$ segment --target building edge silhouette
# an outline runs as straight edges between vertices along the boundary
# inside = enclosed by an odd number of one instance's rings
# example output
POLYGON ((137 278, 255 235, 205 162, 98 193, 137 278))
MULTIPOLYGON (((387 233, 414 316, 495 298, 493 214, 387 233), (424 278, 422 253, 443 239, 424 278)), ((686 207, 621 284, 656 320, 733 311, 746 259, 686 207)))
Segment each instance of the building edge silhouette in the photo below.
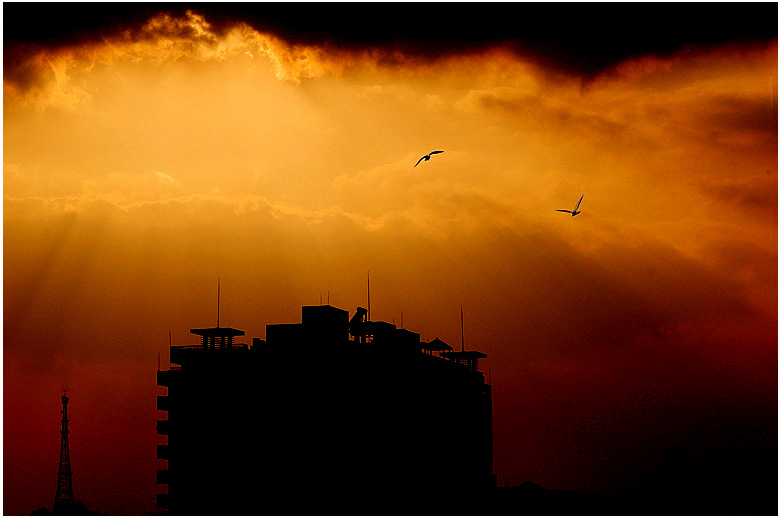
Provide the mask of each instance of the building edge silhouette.
POLYGON ((497 483, 493 472, 491 388, 478 368, 478 360, 487 356, 477 351, 457 351, 441 340, 422 341, 419 334, 386 322, 369 320, 367 310, 359 306, 350 319, 348 311, 328 305, 303 306, 301 323, 266 325, 266 339, 253 338, 251 344, 235 342, 246 333, 229 327, 195 328, 189 331, 201 339, 197 345, 170 345, 170 369, 157 371, 157 383, 169 393, 157 397, 157 408, 168 416, 157 421, 157 434, 168 442, 157 446, 157 458, 168 465, 156 473, 161 490, 156 507, 171 514, 201 515, 224 514, 436 514, 480 508, 497 483))

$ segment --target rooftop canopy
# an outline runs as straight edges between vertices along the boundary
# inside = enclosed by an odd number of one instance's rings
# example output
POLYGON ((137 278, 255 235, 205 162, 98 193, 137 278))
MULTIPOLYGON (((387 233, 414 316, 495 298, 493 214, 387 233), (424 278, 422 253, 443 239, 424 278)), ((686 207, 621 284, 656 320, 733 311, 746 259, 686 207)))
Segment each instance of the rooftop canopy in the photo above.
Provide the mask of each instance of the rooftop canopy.
POLYGON ((232 328, 226 327, 213 327, 215 328, 192 329, 189 331, 193 334, 198 335, 204 337, 230 337, 241 336, 246 335, 244 331, 232 328))
POLYGON ((424 350, 433 351, 451 351, 452 347, 447 344, 443 341, 437 337, 436 338, 424 344, 422 347, 424 350))

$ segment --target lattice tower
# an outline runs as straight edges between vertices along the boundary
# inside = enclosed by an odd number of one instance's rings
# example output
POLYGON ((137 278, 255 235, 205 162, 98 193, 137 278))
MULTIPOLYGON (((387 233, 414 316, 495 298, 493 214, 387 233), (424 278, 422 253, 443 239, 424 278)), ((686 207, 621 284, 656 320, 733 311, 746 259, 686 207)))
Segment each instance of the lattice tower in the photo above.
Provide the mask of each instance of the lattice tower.
POLYGON ((72 485, 72 475, 69 451, 67 406, 69 399, 66 395, 62 395, 62 410, 61 445, 57 487, 54 505, 55 513, 59 508, 71 506, 75 501, 72 485))

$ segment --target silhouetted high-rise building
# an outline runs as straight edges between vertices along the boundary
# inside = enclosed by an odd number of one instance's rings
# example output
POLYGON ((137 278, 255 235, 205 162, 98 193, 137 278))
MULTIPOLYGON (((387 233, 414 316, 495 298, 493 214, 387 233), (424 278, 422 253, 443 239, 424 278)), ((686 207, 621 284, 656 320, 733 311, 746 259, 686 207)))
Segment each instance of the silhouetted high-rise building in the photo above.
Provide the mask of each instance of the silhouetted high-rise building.
POLYGON ((425 514, 438 511, 451 515, 479 501, 483 493, 495 486, 492 463, 492 424, 491 391, 476 363, 484 354, 471 351, 452 352, 451 347, 439 339, 423 343, 418 334, 386 322, 368 321, 366 309, 358 308, 351 320, 347 311, 328 305, 302 307, 302 323, 267 325, 265 341, 254 337, 251 345, 234 342, 244 331, 221 327, 190 330, 201 338, 198 345, 170 346, 171 369, 158 371, 158 385, 169 387, 167 396, 158 396, 158 409, 168 411, 167 419, 158 421, 158 433, 167 437, 168 445, 158 446, 158 457, 168 461, 168 469, 158 471, 158 483, 167 484, 168 493, 159 495, 158 506, 174 514, 425 514))

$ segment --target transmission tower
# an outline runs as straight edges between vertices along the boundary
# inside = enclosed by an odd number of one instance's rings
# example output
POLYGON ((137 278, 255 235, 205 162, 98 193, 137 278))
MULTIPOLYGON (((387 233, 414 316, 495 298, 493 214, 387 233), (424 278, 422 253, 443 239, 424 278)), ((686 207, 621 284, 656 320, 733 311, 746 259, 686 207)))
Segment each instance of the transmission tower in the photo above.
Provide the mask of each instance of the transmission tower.
POLYGON ((61 447, 59 465, 57 489, 54 504, 54 513, 72 507, 75 501, 72 485, 72 476, 69 451, 67 406, 69 399, 65 394, 61 397, 62 407, 61 447))

